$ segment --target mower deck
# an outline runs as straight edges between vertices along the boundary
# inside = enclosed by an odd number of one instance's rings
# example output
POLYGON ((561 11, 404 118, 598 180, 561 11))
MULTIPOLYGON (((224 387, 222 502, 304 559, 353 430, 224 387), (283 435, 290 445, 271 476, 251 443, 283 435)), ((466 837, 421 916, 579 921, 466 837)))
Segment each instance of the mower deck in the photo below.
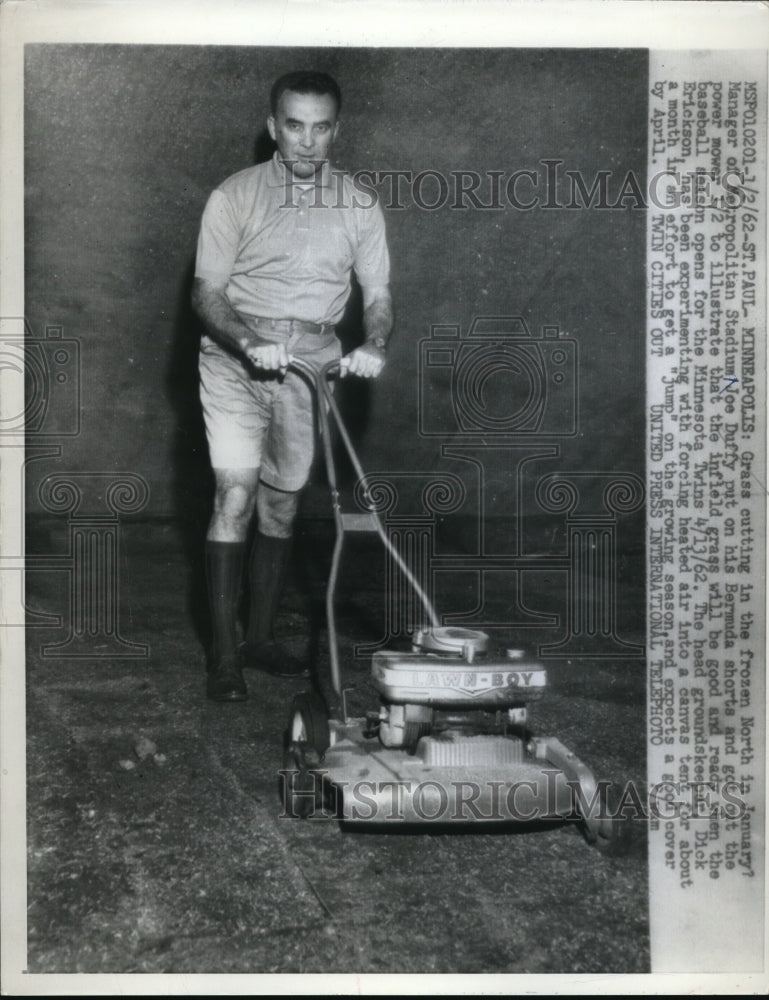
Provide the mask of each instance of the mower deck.
POLYGON ((530 740, 526 746, 521 738, 500 736, 459 736, 457 740, 422 738, 414 754, 382 747, 377 739, 365 736, 365 720, 349 720, 346 725, 332 723, 332 741, 317 772, 338 791, 339 817, 347 822, 421 823, 516 822, 574 817, 578 788, 589 803, 595 790, 595 780, 589 769, 554 738, 530 740))

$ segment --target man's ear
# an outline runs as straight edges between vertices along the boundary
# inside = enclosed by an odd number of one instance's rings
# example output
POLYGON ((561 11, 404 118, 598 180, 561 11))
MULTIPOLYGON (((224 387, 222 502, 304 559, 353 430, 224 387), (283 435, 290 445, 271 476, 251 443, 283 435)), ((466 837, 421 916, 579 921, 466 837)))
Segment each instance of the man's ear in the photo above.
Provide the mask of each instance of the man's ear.
POLYGON ((334 126, 333 133, 332 141, 336 141, 340 131, 341 121, 338 119, 334 126))
POLYGON ((272 140, 276 142, 276 126, 274 117, 270 115, 267 120, 267 126, 269 134, 272 140))

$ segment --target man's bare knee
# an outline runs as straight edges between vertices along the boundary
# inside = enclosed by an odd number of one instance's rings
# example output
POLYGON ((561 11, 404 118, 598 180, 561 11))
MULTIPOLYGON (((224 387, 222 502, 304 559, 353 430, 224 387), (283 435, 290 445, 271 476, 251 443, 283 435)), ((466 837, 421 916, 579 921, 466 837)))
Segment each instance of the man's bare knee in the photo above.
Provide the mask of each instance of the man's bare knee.
POLYGON ((209 540, 220 541, 241 541, 245 539, 254 510, 258 477, 258 470, 215 470, 216 490, 214 500, 214 509, 208 536, 209 540))
POLYGON ((298 508, 299 498, 299 492, 287 492, 276 489, 260 482, 257 493, 257 507, 260 533, 274 537, 287 538, 291 536, 298 508))

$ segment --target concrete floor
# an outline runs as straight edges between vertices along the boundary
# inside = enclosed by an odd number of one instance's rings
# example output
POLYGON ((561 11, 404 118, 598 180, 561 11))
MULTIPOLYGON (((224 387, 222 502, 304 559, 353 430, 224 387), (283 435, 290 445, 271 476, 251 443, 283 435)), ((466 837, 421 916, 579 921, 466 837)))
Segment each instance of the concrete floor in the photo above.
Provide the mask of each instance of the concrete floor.
MULTIPOLYGON (((61 640, 66 630, 36 628, 28 631, 28 967, 31 972, 284 973, 629 973, 649 971, 645 829, 636 822, 628 856, 610 859, 588 846, 573 823, 493 832, 344 832, 334 820, 301 821, 282 818, 277 779, 289 700, 308 683, 248 674, 251 697, 245 704, 221 705, 206 701, 204 667, 205 615, 194 552, 178 525, 124 523, 120 534, 120 628, 124 639, 148 644, 147 658, 90 660, 41 655, 41 646, 61 640)), ((531 729, 557 736, 603 777, 622 783, 645 780, 645 668, 642 660, 549 661, 550 692, 532 711, 531 729)), ((328 522, 307 521, 302 526, 278 627, 296 653, 311 651, 321 674, 327 662, 320 611, 330 538, 328 522)), ((365 661, 355 661, 352 645, 381 635, 382 557, 364 553, 347 563, 340 603, 342 661, 354 711, 374 707, 365 661)), ((29 604, 35 609, 67 613, 66 573, 28 573, 29 604)), ((55 525, 30 538, 39 551, 66 547, 66 530, 55 525)), ((643 595, 620 581, 620 613, 643 595)))

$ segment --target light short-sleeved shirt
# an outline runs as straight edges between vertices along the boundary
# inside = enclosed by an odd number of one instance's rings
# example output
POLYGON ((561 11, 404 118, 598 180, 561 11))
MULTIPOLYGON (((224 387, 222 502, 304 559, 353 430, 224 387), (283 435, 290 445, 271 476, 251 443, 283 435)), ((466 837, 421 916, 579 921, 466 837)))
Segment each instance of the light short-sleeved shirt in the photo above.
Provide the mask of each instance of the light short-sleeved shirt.
POLYGON ((334 324, 340 321, 351 289, 352 270, 364 291, 389 284, 389 259, 383 214, 368 190, 357 190, 350 176, 324 164, 319 175, 304 184, 290 174, 276 154, 271 161, 237 172, 213 191, 205 207, 199 232, 195 276, 226 287, 226 295, 234 310, 244 318, 261 317, 334 324))

